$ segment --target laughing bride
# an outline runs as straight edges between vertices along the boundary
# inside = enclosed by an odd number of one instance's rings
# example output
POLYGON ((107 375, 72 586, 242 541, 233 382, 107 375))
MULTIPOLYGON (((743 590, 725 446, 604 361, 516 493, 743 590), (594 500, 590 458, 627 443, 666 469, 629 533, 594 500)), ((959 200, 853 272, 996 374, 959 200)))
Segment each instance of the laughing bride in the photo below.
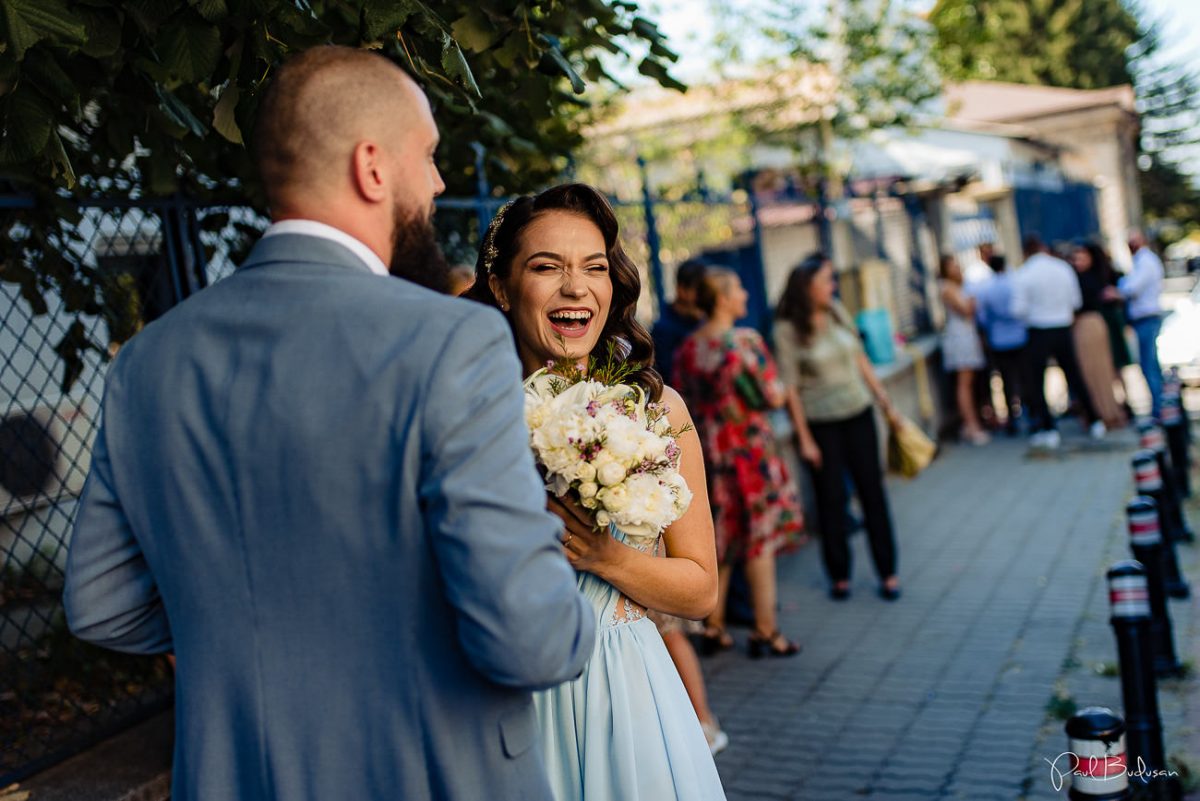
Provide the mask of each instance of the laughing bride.
POLYGON ((628 381, 640 385, 649 400, 666 403, 672 428, 689 430, 678 438, 682 452, 680 472, 695 496, 688 510, 659 536, 637 537, 613 527, 597 530, 591 513, 571 501, 550 497, 549 507, 564 520, 564 553, 578 572, 578 589, 593 603, 600 633, 593 656, 579 679, 535 695, 542 746, 552 787, 557 801, 662 801, 714 801, 725 798, 709 747, 680 679, 647 608, 690 619, 704 618, 716 603, 717 574, 713 529, 706 491, 701 446, 681 398, 653 371, 651 337, 633 317, 641 286, 637 270, 618 242, 618 222, 606 198, 588 185, 569 184, 512 202, 497 215, 486 235, 469 297, 502 310, 512 328, 526 376, 553 360, 570 359, 585 367, 590 354, 606 354, 613 343, 637 369, 628 381), (655 555, 664 545, 666 558, 655 555))

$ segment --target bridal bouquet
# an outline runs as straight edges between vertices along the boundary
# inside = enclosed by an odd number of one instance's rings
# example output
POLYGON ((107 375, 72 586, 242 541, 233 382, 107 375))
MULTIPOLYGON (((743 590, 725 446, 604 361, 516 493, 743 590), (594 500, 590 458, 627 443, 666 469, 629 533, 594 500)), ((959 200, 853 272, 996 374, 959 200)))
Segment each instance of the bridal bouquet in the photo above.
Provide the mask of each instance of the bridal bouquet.
POLYGON ((685 431, 671 429, 666 405, 646 401, 644 392, 636 385, 623 383, 634 370, 610 355, 606 364, 593 358, 586 371, 574 364, 552 362, 525 381, 525 414, 534 453, 547 481, 547 489, 560 497, 574 491, 583 507, 594 511, 598 526, 613 524, 632 536, 655 536, 685 513, 693 495, 678 470, 681 451, 676 440, 685 431))

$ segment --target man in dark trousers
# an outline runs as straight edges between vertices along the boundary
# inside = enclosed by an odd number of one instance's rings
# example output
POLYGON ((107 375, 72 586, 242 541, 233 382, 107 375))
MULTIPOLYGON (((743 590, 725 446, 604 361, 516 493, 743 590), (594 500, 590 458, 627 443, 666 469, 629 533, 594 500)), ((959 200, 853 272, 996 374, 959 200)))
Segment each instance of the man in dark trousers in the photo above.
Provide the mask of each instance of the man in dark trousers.
POLYGON ((1082 293, 1074 269, 1065 262, 1051 255, 1038 235, 1032 233, 1023 240, 1025 261, 1013 278, 1012 315, 1025 323, 1028 330, 1028 406, 1034 428, 1030 443, 1034 448, 1057 449, 1061 442, 1055 419, 1045 398, 1045 372, 1052 357, 1065 375, 1070 392, 1082 405, 1091 436, 1096 439, 1104 438, 1106 432, 1104 423, 1099 419, 1081 375, 1076 357, 1072 329, 1075 313, 1082 305, 1082 293))

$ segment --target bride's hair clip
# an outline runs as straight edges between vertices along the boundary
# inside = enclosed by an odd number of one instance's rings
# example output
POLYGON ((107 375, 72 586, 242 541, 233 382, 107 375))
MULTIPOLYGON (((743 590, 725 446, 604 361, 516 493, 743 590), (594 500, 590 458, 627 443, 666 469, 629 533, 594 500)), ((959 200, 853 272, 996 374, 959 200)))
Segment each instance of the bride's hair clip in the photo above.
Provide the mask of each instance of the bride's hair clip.
POLYGON ((503 205, 494 216, 489 225, 484 238, 484 263, 485 273, 489 275, 493 273, 495 262, 499 255, 495 241, 498 231, 502 225, 505 214, 516 201, 512 200, 503 205))

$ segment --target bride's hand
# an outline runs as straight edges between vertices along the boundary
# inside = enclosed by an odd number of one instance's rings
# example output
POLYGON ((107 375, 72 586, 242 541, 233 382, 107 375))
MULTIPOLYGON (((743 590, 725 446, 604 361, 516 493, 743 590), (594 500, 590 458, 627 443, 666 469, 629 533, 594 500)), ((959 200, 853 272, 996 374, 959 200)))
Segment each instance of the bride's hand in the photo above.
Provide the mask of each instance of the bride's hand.
POLYGON ((562 538, 564 552, 571 565, 578 571, 598 573, 601 566, 610 562, 620 544, 612 538, 607 528, 596 529, 594 514, 580 505, 571 495, 561 498, 548 494, 547 508, 563 520, 565 528, 562 538))

